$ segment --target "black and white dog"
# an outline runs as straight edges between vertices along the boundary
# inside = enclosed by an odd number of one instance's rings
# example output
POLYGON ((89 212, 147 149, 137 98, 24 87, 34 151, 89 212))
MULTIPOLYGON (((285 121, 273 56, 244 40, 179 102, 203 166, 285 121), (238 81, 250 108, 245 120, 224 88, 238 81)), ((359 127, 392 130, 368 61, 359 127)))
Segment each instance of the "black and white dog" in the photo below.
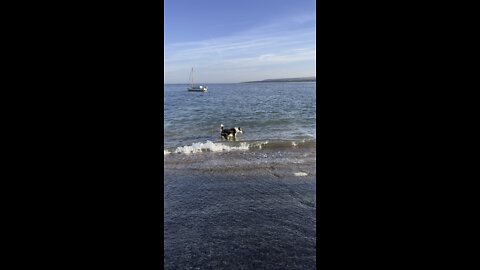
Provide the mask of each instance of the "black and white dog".
POLYGON ((240 127, 236 127, 229 129, 224 129, 224 127, 222 123, 221 126, 221 136, 226 139, 231 138, 236 138, 236 134, 239 133, 243 133, 243 131, 240 127))

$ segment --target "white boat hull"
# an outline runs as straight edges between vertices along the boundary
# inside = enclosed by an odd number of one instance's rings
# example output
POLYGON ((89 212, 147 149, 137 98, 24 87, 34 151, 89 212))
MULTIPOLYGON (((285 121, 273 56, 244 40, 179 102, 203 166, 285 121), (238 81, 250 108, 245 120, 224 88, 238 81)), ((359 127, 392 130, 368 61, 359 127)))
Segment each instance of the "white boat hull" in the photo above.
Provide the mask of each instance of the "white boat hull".
POLYGON ((195 92, 206 92, 209 90, 206 88, 188 88, 188 91, 195 92))

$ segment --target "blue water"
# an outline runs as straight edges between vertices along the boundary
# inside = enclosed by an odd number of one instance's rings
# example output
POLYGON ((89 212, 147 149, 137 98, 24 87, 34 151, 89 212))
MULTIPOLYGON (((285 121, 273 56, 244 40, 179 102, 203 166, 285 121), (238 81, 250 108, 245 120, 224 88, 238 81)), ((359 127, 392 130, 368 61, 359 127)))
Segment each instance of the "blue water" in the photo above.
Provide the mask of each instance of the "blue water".
POLYGON ((194 92, 187 92, 187 85, 164 85, 164 148, 169 149, 206 141, 221 142, 220 131, 220 125, 224 124, 225 128, 241 127, 245 132, 237 137, 237 141, 278 140, 300 140, 316 138, 316 83, 238 83, 236 84, 208 84, 208 93, 194 92))

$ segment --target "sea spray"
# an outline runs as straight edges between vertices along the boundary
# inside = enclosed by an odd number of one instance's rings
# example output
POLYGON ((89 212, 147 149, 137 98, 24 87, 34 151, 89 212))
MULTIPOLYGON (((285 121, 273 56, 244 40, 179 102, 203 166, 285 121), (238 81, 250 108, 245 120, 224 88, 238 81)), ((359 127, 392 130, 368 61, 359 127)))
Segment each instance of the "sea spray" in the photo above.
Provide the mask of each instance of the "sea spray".
POLYGON ((249 149, 249 145, 247 143, 243 142, 238 146, 229 146, 224 144, 218 143, 214 143, 210 141, 206 141, 205 143, 200 143, 200 142, 185 146, 179 147, 176 148, 175 153, 182 153, 186 154, 197 153, 204 151, 216 152, 225 151, 230 151, 247 150, 249 149))

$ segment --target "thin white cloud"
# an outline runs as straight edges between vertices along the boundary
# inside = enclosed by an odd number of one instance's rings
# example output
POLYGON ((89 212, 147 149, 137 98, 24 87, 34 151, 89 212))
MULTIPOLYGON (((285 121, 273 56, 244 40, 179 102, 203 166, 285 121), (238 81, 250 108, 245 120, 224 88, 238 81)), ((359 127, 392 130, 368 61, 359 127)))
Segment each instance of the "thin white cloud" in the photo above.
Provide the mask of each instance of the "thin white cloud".
POLYGON ((189 70, 194 65, 202 74, 203 80, 207 82, 218 82, 231 80, 238 81, 246 81, 261 74, 270 75, 267 71, 261 72, 267 67, 272 71, 281 71, 285 74, 289 69, 291 74, 296 74, 302 76, 314 76, 316 55, 315 32, 315 26, 308 24, 315 20, 314 16, 303 15, 286 20, 265 25, 225 37, 166 45, 164 62, 165 70, 165 81, 175 83, 181 83, 186 81, 189 70))

